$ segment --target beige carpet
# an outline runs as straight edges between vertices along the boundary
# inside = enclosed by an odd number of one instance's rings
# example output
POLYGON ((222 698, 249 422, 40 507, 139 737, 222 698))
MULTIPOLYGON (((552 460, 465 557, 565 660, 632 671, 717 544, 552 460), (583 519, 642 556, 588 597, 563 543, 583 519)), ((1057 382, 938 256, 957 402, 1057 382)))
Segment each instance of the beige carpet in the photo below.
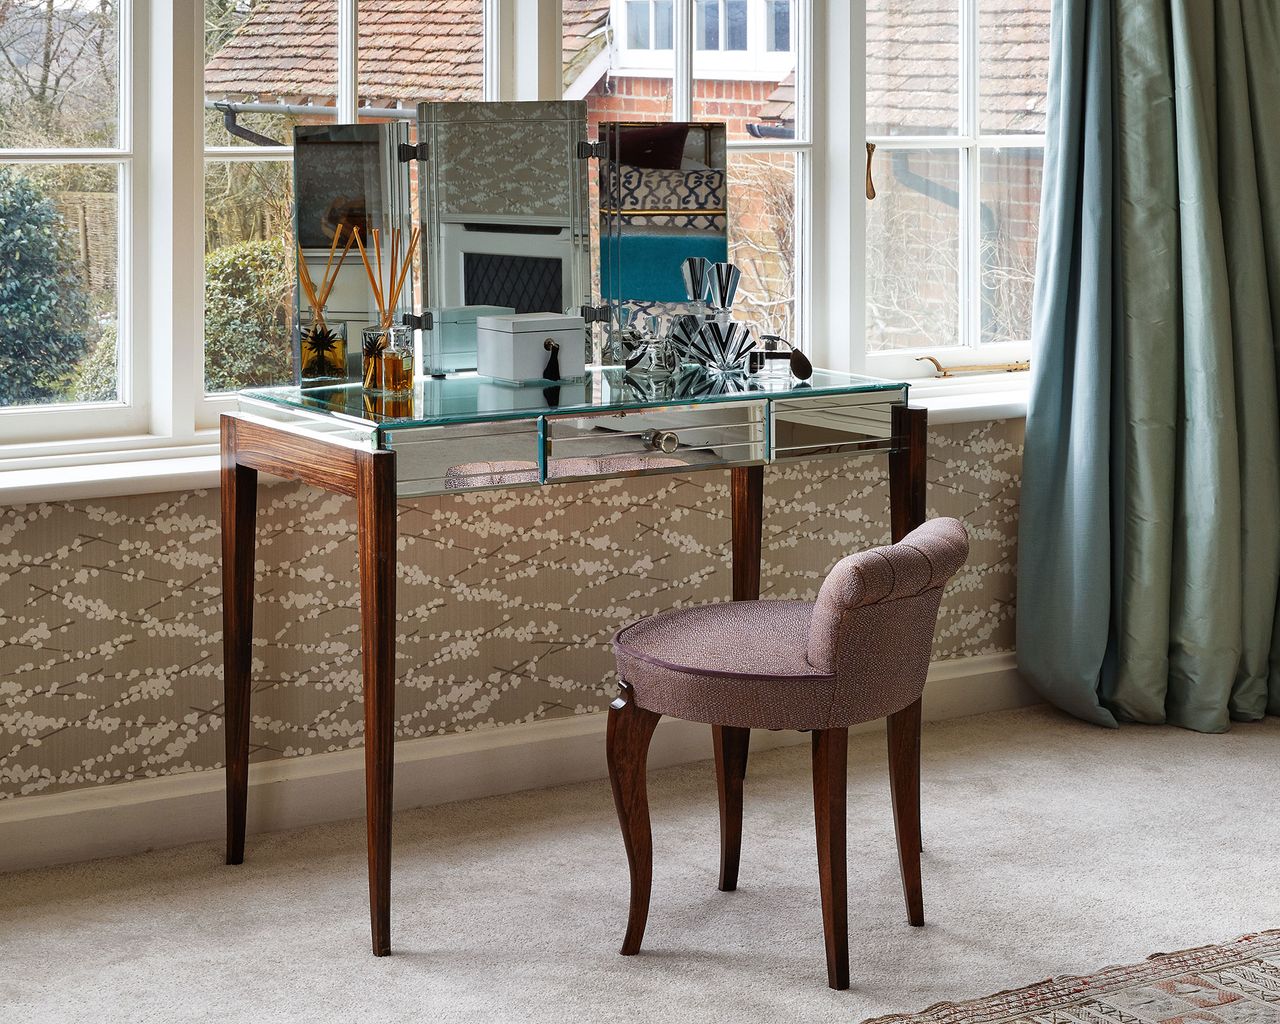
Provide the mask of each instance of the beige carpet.
POLYGON ((837 1021, 974 998, 1055 975, 1077 974, 1280 925, 1280 720, 1238 726, 1224 737, 1142 727, 1107 732, 1038 708, 930 726, 925 733, 925 928, 906 926, 895 864, 881 736, 855 736, 850 753, 851 992, 834 993, 825 988, 806 747, 767 752, 751 761, 740 891, 716 892, 717 824, 712 767, 704 763, 654 774, 651 784, 655 829, 655 889, 645 953, 625 960, 616 954, 626 916, 626 870, 606 782, 407 812, 396 817, 394 957, 368 956, 362 823, 352 822, 251 839, 246 865, 227 869, 213 844, 0 877, 0 1021, 837 1021))

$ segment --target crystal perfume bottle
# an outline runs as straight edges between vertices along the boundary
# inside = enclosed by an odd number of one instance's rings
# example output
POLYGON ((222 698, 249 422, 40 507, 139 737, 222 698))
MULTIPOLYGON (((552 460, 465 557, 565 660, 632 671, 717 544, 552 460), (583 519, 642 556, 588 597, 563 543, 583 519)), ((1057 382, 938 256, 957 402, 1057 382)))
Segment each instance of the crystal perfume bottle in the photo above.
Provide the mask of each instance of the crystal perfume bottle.
POLYGON ((390 395, 408 394, 412 391, 414 379, 414 357, 411 328, 403 325, 393 325, 387 328, 375 327, 366 328, 362 335, 363 383, 364 389, 375 394, 390 395))

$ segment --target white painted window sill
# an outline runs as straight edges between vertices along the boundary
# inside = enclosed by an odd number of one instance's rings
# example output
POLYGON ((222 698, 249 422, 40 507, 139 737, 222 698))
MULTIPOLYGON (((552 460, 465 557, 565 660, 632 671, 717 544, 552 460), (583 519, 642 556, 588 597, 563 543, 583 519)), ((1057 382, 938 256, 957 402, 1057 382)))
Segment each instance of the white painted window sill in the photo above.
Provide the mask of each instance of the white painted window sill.
POLYGON ((1017 372, 945 379, 931 378, 910 380, 910 404, 925 407, 931 426, 973 422, 986 422, 1004 419, 1020 419, 1026 416, 1030 385, 1029 372, 1017 372))
MULTIPOLYGON (((50 468, 0 470, 0 507, 43 502, 90 500, 111 497, 185 491, 219 486, 219 457, 208 453, 208 442, 192 446, 201 452, 190 456, 146 457, 142 451, 133 460, 116 452, 114 460, 50 468)), ((1026 374, 1008 374, 988 377, 911 381, 911 402, 927 408, 931 426, 1025 417, 1029 382, 1026 374)))

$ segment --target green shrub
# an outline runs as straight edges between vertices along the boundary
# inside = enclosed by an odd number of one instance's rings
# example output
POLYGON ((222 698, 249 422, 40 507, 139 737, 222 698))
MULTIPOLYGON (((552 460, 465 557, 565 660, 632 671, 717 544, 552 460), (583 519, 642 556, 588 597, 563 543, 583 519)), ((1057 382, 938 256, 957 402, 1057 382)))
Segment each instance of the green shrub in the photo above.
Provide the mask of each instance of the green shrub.
POLYGON ((279 237, 267 240, 240 242, 210 251, 205 258, 205 364, 206 386, 210 391, 227 391, 247 387, 286 383, 292 380, 291 336, 293 269, 288 239, 279 237))
POLYGON ((42 403, 66 398, 65 389, 83 355, 99 338, 99 329, 92 316, 90 300, 79 273, 77 261, 56 206, 49 196, 34 182, 9 168, 0 167, 0 407, 42 403))
POLYGON ((118 396, 118 380, 117 325, 112 321, 102 327, 99 339, 76 367, 65 389, 65 398, 75 402, 103 402, 116 400, 118 396))

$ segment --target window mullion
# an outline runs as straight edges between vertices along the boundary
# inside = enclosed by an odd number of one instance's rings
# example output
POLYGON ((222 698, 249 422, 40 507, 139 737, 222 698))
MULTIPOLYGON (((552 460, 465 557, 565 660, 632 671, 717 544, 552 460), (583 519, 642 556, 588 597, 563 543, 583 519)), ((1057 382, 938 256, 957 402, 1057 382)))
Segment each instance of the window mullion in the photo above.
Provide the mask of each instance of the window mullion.
POLYGON ((337 54, 337 123, 355 123, 358 118, 358 0, 337 0, 338 9, 337 54))
POLYGON ((981 271, 980 149, 977 140, 979 129, 979 63, 978 0, 961 0, 960 89, 960 135, 965 141, 961 150, 960 185, 961 194, 960 227, 960 309, 959 338, 961 347, 976 348, 981 339, 981 271))
POLYGON ((675 122, 692 120, 693 100, 693 72, 694 0, 673 0, 673 54, 674 60, 672 90, 672 117, 675 122))

